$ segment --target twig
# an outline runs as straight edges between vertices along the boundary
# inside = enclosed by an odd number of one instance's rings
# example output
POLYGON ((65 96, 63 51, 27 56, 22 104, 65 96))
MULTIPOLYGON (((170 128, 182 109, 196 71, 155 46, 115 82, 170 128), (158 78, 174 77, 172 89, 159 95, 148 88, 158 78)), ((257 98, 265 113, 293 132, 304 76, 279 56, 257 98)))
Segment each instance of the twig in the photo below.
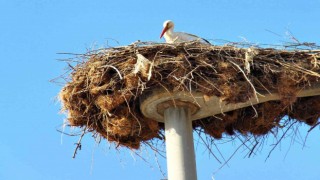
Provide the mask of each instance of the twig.
POLYGON ((308 134, 310 132, 316 127, 320 124, 320 122, 317 123, 311 127, 308 131, 308 134))
MULTIPOLYGON (((213 174, 215 174, 220 170, 226 165, 227 165, 227 164, 236 153, 244 144, 245 142, 242 143, 242 144, 238 146, 238 147, 227 160, 223 165, 219 167, 220 168, 216 170, 213 174)), ((250 139, 246 140, 247 141, 250 139)))
POLYGON ((320 124, 320 122, 317 123, 310 128, 307 132, 307 134, 304 141, 303 146, 304 148, 308 137, 308 136, 312 130, 320 124))
POLYGON ((68 136, 79 136, 81 134, 72 134, 64 132, 61 130, 56 129, 57 132, 58 130, 58 132, 68 136))
POLYGON ((244 77, 250 85, 252 88, 254 92, 254 96, 256 99, 258 103, 259 101, 259 100, 257 96, 257 94, 258 94, 262 96, 264 95, 262 95, 261 94, 257 92, 254 86, 246 75, 246 74, 241 68, 239 65, 230 60, 229 61, 229 62, 236 66, 240 71, 243 75, 244 77))
POLYGON ((82 133, 77 143, 75 143, 76 145, 76 147, 74 151, 72 159, 73 157, 73 160, 76 156, 78 150, 81 150, 82 144, 81 146, 81 141, 86 132, 86 128, 85 128, 82 133))
POLYGON ((115 67, 111 65, 105 65, 100 67, 103 67, 101 68, 105 67, 109 67, 114 69, 114 71, 115 69, 118 74, 121 80, 123 79, 123 78, 119 70, 115 67))
POLYGON ((217 157, 212 151, 210 147, 209 147, 207 143, 205 143, 204 139, 203 139, 199 133, 200 132, 196 132, 198 133, 198 135, 202 141, 203 141, 210 153, 211 154, 212 154, 215 159, 221 164, 221 162, 217 157))
POLYGON ((296 121, 291 124, 290 125, 283 134, 273 147, 269 153, 265 161, 268 159, 273 151, 281 141, 284 137, 288 131, 290 128, 291 130, 291 128, 294 124, 298 122, 299 121, 296 121))
POLYGON ((252 147, 248 156, 250 158, 253 153, 254 153, 254 149, 256 148, 259 143, 260 142, 256 141, 256 144, 252 147))

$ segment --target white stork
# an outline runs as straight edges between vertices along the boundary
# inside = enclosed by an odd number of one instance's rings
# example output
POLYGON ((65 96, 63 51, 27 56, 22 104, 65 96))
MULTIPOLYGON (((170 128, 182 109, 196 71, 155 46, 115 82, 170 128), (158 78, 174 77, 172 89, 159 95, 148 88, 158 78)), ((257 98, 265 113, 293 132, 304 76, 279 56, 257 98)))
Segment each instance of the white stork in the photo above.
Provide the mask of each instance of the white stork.
POLYGON ((195 35, 182 32, 175 32, 173 31, 174 27, 174 23, 170 20, 168 20, 163 23, 163 27, 164 27, 160 36, 161 39, 164 35, 164 37, 167 43, 175 43, 193 41, 197 40, 200 42, 206 44, 210 44, 210 42, 205 39, 199 37, 195 35))

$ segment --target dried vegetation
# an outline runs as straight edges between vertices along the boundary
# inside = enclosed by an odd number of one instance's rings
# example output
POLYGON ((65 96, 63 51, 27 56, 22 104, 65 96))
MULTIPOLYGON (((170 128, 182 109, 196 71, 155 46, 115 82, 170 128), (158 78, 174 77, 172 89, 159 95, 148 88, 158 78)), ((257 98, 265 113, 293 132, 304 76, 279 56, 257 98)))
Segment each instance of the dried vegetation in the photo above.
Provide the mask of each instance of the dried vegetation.
POLYGON ((216 96, 228 103, 239 103, 255 97, 257 93, 265 93, 274 92, 279 93, 281 100, 267 102, 202 119, 194 121, 194 128, 200 128, 207 134, 214 138, 218 139, 224 135, 231 135, 238 133, 245 135, 250 134, 259 136, 267 134, 275 128, 283 128, 279 123, 282 118, 287 116, 312 126, 316 125, 320 116, 320 96, 299 98, 296 97, 297 92, 303 89, 317 84, 320 76, 320 51, 314 50, 281 49, 252 47, 242 47, 236 45, 210 46, 192 42, 187 43, 173 44, 137 43, 128 46, 102 49, 81 55, 82 61, 72 68, 69 81, 65 85, 60 93, 63 108, 68 114, 68 121, 70 126, 85 127, 87 131, 99 134, 110 142, 133 149, 138 149, 142 143, 156 138, 163 139, 162 131, 164 126, 163 124, 143 116, 139 107, 139 97, 150 90, 157 88, 164 88, 170 91, 198 91, 210 96, 216 96))

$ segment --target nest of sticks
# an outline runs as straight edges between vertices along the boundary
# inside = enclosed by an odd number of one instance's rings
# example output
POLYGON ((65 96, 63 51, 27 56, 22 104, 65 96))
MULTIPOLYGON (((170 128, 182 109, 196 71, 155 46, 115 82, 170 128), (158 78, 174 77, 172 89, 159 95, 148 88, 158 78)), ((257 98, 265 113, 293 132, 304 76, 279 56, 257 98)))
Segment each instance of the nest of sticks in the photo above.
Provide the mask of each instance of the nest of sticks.
POLYGON ((267 102, 244 108, 193 121, 193 127, 202 129, 205 134, 217 139, 227 135, 241 134, 246 135, 250 134, 258 136, 264 135, 270 132, 275 128, 283 128, 279 121, 286 116, 297 121, 313 126, 317 125, 320 114, 320 96, 296 98, 297 92, 318 83, 320 75, 320 54, 318 50, 309 50, 285 49, 250 47, 242 47, 235 45, 214 46, 201 44, 196 42, 175 44, 137 43, 125 47, 107 48, 89 52, 80 56, 82 61, 73 67, 68 81, 60 92, 60 98, 62 102, 63 110, 67 111, 69 126, 86 128, 86 132, 92 132, 101 136, 111 142, 133 149, 139 149, 141 143, 147 142, 155 138, 164 139, 163 132, 164 124, 144 117, 140 110, 140 104, 139 97, 150 90, 159 88, 163 88, 173 92, 178 91, 196 91, 201 92, 208 96, 216 96, 227 103, 233 104, 247 101, 258 93, 267 92, 277 92, 282 100, 267 102))

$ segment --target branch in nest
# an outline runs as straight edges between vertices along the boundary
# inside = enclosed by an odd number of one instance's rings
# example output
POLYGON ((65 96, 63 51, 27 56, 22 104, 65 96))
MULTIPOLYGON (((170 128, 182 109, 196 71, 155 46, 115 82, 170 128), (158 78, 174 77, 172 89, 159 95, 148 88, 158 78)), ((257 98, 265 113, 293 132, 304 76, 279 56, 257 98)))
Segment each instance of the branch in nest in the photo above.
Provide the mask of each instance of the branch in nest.
POLYGON ((81 144, 82 139, 86 132, 86 129, 84 129, 77 143, 75 143, 76 147, 74 151, 72 159, 73 157, 73 160, 76 156, 78 150, 81 150, 82 145, 81 144))

